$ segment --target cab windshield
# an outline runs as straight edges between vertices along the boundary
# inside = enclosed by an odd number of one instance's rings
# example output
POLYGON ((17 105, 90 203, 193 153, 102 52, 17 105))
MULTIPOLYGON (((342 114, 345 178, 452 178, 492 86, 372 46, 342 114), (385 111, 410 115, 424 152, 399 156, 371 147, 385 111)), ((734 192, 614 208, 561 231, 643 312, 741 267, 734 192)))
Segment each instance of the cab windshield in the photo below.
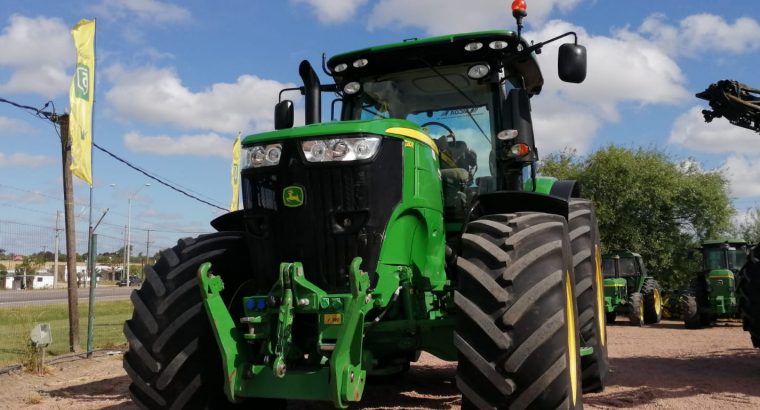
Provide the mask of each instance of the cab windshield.
POLYGON ((614 259, 603 259, 602 262, 602 267, 603 277, 608 278, 614 278, 615 276, 614 265, 614 259))
POLYGON ((620 276, 623 277, 631 276, 635 276, 637 273, 637 271, 634 257, 621 257, 619 261, 620 276))
POLYGON ((728 253, 729 263, 729 269, 737 271, 742 268, 745 263, 747 258, 747 254, 744 249, 729 249, 728 253))
POLYGON ((361 91, 354 108, 353 119, 368 119, 391 118, 405 119, 420 125, 436 142, 441 152, 441 168, 464 170, 456 171, 467 186, 473 186, 477 177, 490 176, 489 157, 494 126, 492 86, 488 81, 471 79, 466 75, 471 64, 410 70, 361 79, 361 91))
POLYGON ((705 266, 705 270, 708 271, 726 269, 728 269, 725 251, 723 248, 711 248, 705 250, 704 254, 705 266))

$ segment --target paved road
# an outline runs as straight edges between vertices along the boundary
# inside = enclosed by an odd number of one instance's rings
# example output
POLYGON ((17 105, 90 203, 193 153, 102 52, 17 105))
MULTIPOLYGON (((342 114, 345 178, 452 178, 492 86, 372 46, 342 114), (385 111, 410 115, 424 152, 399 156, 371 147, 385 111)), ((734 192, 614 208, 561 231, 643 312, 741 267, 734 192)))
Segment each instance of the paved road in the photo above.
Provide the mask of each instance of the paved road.
MULTIPOLYGON (((0 308, 5 307, 34 304, 65 303, 68 299, 68 293, 67 289, 53 289, 49 290, 6 290, 0 291, 0 308)), ((100 288, 96 288, 96 300, 114 300, 127 299, 135 287, 104 287, 100 288)), ((78 297, 80 302, 86 302, 89 297, 89 288, 78 288, 78 297)))

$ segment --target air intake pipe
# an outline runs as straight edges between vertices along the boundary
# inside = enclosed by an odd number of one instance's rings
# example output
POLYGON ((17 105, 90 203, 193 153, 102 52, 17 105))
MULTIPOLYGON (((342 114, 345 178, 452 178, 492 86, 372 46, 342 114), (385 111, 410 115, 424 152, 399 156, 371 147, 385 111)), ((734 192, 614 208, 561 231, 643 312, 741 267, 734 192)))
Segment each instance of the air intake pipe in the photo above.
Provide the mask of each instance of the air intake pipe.
POLYGON ((321 106, 320 83, 319 79, 317 75, 310 64, 307 60, 303 60, 299 66, 299 74, 301 77, 304 85, 303 89, 303 93, 305 97, 305 124, 321 123, 321 106))

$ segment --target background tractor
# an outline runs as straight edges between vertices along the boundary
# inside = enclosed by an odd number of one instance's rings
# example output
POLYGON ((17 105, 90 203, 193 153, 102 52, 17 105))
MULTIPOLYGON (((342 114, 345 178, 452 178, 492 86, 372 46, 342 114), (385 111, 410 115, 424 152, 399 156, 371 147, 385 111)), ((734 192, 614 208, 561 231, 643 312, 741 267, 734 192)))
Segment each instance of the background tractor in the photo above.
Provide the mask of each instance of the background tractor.
MULTIPOLYGON (((695 96, 709 102, 711 110, 703 110, 705 121, 709 123, 715 118, 724 117, 732 124, 760 133, 760 90, 746 85, 734 80, 722 80, 712 84, 705 90, 695 96)), ((738 309, 742 318, 743 328, 750 333, 753 346, 760 348, 760 244, 757 244, 750 253, 745 264, 737 276, 738 309)))
POLYGON ((738 240, 707 240, 702 243, 701 252, 703 263, 703 268, 692 281, 688 292, 682 296, 682 311, 685 327, 695 329, 710 325, 719 318, 734 318, 739 316, 736 291, 736 275, 746 262, 748 246, 745 242, 738 240))
POLYGON ((613 323, 618 315, 628 316, 631 324, 635 326, 640 326, 647 324, 657 323, 661 320, 663 311, 661 289, 657 281, 647 273, 643 260, 640 254, 627 251, 617 251, 606 254, 602 257, 603 282, 606 319, 607 323, 613 323))
MULTIPOLYGON (((221 216, 211 224, 219 232, 181 241, 146 270, 146 283, 133 294, 134 314, 124 328, 130 346, 123 363, 131 379, 130 393, 135 401, 146 408, 220 407, 230 402, 263 403, 264 408, 281 407, 285 399, 330 401, 340 409, 361 399, 367 378, 400 374, 424 351, 446 360, 458 360, 456 383, 463 396, 463 407, 581 408, 583 391, 601 390, 607 371, 607 352, 602 303, 599 234, 593 205, 579 198, 576 183, 536 176, 536 153, 529 100, 539 94, 544 82, 535 56, 546 44, 575 33, 567 33, 544 42, 528 43, 519 34, 526 3, 518 0, 512 6, 519 30, 469 33, 411 40, 339 54, 322 63, 333 83, 324 85, 306 60, 299 67, 305 101, 305 126, 293 127, 293 102, 284 99, 275 106, 275 131, 246 136, 243 141, 241 181, 244 209, 221 216), (321 123, 321 93, 335 95, 330 108, 339 121, 321 123)), ((586 48, 570 42, 559 47, 559 78, 575 84, 584 80, 586 71, 586 48)))

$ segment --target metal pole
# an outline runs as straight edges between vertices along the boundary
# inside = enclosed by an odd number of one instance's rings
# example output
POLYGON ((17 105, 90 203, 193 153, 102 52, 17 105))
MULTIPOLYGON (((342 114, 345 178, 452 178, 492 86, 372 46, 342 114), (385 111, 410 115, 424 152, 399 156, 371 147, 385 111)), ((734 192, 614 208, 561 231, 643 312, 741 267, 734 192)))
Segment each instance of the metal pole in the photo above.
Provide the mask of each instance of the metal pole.
POLYGON ((95 226, 93 227, 91 222, 89 230, 90 242, 89 247, 90 251, 90 255, 88 255, 88 266, 90 273, 89 305, 88 314, 87 341, 87 358, 91 358, 94 348, 94 336, 93 332, 94 324, 95 292, 97 285, 97 277, 95 270, 97 256, 97 237, 95 231, 100 223, 108 212, 107 208, 95 226))
POLYGON ((131 245, 131 209, 132 197, 128 197, 128 219, 127 230, 126 253, 126 270, 127 286, 129 286, 129 280, 131 272, 130 273, 131 245))
POLYGON ((88 255, 88 270, 90 274, 89 304, 88 313, 87 338, 86 348, 87 354, 87 358, 91 358, 94 348, 93 344, 94 340, 93 334, 94 320, 94 313, 95 291, 97 284, 95 271, 95 266, 97 251, 97 237, 92 226, 89 229, 90 242, 89 247, 91 254, 88 255))
POLYGON ((127 240, 127 227, 125 224, 124 235, 123 258, 123 260, 122 279, 125 277, 127 269, 127 244, 126 246, 127 240))

